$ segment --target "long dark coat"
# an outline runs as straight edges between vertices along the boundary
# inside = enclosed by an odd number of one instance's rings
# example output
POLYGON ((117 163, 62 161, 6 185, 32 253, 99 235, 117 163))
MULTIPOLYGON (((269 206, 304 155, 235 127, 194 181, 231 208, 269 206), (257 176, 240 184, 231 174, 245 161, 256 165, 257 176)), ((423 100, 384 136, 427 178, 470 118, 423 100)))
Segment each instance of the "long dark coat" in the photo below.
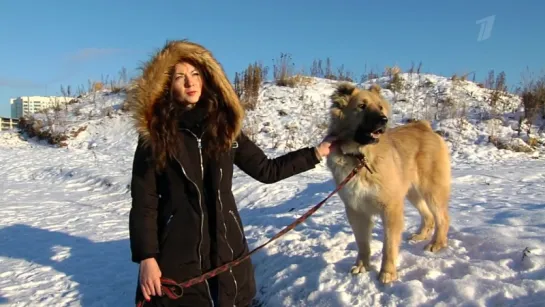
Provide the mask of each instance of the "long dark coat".
MULTIPOLYGON (((132 204, 130 215, 130 243, 133 261, 137 263, 146 258, 156 257, 163 276, 181 282, 197 276, 243 255, 249 251, 241 220, 232 191, 233 165, 237 165, 243 172, 264 183, 272 183, 313 168, 319 161, 314 148, 304 148, 270 160, 247 136, 240 132, 242 113, 236 96, 219 65, 203 47, 185 42, 175 42, 167 45, 148 65, 129 97, 129 102, 134 111, 139 138, 134 158, 131 188, 132 204), (218 99, 224 103, 230 115, 231 130, 230 149, 217 156, 208 156, 204 152, 212 139, 201 124, 202 109, 197 108, 187 122, 178 119, 175 111, 165 121, 178 120, 176 124, 162 123, 163 127, 172 127, 170 140, 161 137, 156 119, 163 95, 156 84, 164 85, 167 79, 158 77, 182 56, 201 64, 214 81, 214 88, 218 89, 218 99), (168 148, 160 146, 170 141, 168 148)), ((185 289, 183 296, 175 302, 170 302, 166 296, 153 299, 155 306, 249 306, 256 293, 254 274, 252 262, 248 260, 215 278, 185 289)), ((136 302, 142 299, 139 285, 137 285, 136 302)))

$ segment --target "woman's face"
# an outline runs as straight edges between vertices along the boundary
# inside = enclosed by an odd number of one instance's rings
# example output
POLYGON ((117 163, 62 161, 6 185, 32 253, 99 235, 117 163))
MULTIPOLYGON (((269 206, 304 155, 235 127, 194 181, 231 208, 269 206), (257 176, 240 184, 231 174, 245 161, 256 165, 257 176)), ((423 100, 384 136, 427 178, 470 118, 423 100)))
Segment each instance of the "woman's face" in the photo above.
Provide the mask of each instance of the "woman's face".
POLYGON ((186 62, 182 62, 175 65, 172 88, 173 96, 175 100, 185 104, 195 104, 199 101, 202 91, 202 78, 200 72, 192 65, 186 62))

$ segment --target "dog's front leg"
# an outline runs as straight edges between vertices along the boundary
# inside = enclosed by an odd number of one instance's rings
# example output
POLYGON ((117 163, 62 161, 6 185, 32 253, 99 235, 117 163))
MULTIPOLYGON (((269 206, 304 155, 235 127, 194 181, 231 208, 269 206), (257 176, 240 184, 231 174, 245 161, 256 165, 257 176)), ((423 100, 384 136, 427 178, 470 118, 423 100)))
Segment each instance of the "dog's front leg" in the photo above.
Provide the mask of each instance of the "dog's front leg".
POLYGON ((390 283, 397 280, 397 261, 403 228, 404 219, 403 218, 403 203, 388 204, 381 215, 384 229, 383 254, 380 273, 378 279, 385 284, 390 283))
POLYGON ((358 250, 358 255, 355 263, 351 270, 351 274, 358 274, 370 270, 370 242, 372 233, 373 223, 371 215, 364 211, 356 210, 350 207, 346 207, 346 211, 348 219, 354 234, 358 250))

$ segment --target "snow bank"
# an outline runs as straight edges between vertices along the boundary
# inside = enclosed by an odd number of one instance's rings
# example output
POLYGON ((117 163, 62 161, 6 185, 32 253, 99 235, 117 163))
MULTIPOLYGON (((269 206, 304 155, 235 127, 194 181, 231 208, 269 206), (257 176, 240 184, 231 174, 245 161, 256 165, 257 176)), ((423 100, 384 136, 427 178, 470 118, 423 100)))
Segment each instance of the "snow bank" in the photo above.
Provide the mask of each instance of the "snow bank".
MULTIPOLYGON (((357 254, 353 235, 346 219, 342 203, 336 195, 306 222, 253 256, 256 272, 259 299, 264 306, 445 306, 460 305, 483 306, 543 306, 545 302, 545 204, 545 165, 538 158, 542 149, 542 135, 532 135, 537 141, 530 154, 499 148, 488 142, 490 136, 511 141, 519 137, 515 129, 520 112, 516 96, 506 100, 509 110, 496 116, 494 129, 490 131, 486 103, 487 91, 469 82, 454 83, 446 78, 424 74, 420 79, 403 74, 408 83, 406 92, 396 93, 384 88, 383 93, 393 103, 394 123, 398 125, 407 119, 433 115, 434 111, 421 112, 437 101, 426 98, 434 93, 444 101, 463 101, 467 122, 457 118, 460 108, 453 108, 452 116, 433 118, 434 127, 447 139, 453 155, 453 193, 450 206, 451 222, 448 249, 436 254, 422 251, 425 243, 402 242, 398 265, 399 281, 385 288, 376 279, 380 267, 383 229, 379 220, 373 232, 371 261, 376 270, 357 276, 348 274, 357 254)), ((95 97, 85 96, 56 115, 64 120, 68 132, 85 126, 77 135, 68 137, 62 148, 32 139, 25 141, 13 132, 0 132, 0 210, 0 304, 14 306, 132 306, 138 268, 130 260, 128 236, 128 215, 130 208, 130 176, 136 139, 130 119, 122 108, 123 94, 111 95, 105 92, 95 97)), ((278 87, 268 83, 263 86, 258 107, 249 113, 245 124, 256 140, 272 157, 288 150, 318 142, 323 136, 327 121, 328 97, 333 90, 334 81, 315 79, 313 84, 298 88, 278 87)), ((334 187, 329 173, 323 166, 272 185, 260 184, 238 170, 234 173, 233 188, 251 248, 264 242, 328 194, 334 187)), ((420 220, 415 209, 407 204, 404 237, 416 229, 420 220)), ((372 81, 387 86, 387 79, 381 78, 372 81)), ((523 131, 519 139, 524 143, 528 137, 523 131)))

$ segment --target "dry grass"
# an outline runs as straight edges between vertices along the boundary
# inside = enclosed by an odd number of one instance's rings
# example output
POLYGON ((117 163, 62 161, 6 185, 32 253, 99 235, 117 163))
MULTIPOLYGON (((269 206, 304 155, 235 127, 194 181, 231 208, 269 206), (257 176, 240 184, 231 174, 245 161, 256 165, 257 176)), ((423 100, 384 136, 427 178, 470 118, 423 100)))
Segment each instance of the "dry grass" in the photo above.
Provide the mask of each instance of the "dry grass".
POLYGON ((281 53, 280 58, 276 60, 273 65, 273 77, 276 85, 281 86, 287 86, 292 87, 296 85, 292 80, 294 73, 294 65, 291 59, 291 54, 281 53))
POLYGON ((315 59, 312 64, 310 71, 310 76, 313 77, 322 78, 332 80, 343 81, 354 82, 354 73, 351 71, 345 68, 344 64, 340 65, 336 70, 338 71, 335 74, 332 63, 332 60, 328 57, 325 61, 325 65, 323 60, 319 59, 315 59))
POLYGON ((102 82, 98 82, 96 81, 92 83, 92 91, 96 91, 94 92, 100 91, 104 89, 104 84, 102 82))
POLYGON ((499 149, 503 149, 512 151, 517 152, 530 153, 534 151, 534 150, 531 145, 528 144, 521 139, 519 138, 514 138, 510 140, 507 140, 490 135, 489 138, 489 142, 496 146, 499 149))
POLYGON ((389 89, 395 94, 399 93, 400 92, 404 89, 405 83, 403 79, 398 71, 395 71, 390 77, 390 82, 387 87, 389 89))
MULTIPOLYGON (((495 80, 491 81, 486 81, 492 86, 490 96, 488 100, 493 113, 493 117, 503 112, 507 111, 503 99, 507 93, 507 86, 506 75, 504 72, 500 72, 497 76, 495 80)), ((489 78, 494 78, 494 73, 492 70, 489 75, 489 78)))
POLYGON ((408 70, 407 72, 411 75, 415 73, 419 75, 422 69, 423 63, 420 61, 418 65, 418 66, 415 67, 415 65, 414 60, 411 64, 411 66, 408 70))
POLYGON ((33 115, 29 117, 24 117, 20 119, 19 124, 20 132, 25 133, 30 137, 36 137, 40 140, 46 140, 49 144, 54 145, 58 145, 59 147, 63 147, 67 146, 68 134, 63 131, 53 131, 51 127, 54 127, 53 123, 53 119, 51 117, 47 117, 45 122, 34 117, 33 115))
MULTIPOLYGON (((534 76, 532 75, 523 77, 523 84, 521 89, 519 90, 522 103, 524 107, 524 116, 523 120, 527 122, 529 128, 533 124, 536 119, 540 117, 545 117, 545 73, 540 76, 534 76)), ((531 130, 526 132, 530 134, 531 130)))
MULTIPOLYGON (((282 53, 279 59, 276 60, 273 66, 273 76, 275 84, 279 86, 294 87, 310 85, 314 83, 313 77, 320 77, 323 73, 323 77, 327 77, 331 78, 335 77, 327 68, 324 75, 321 66, 321 61, 315 61, 311 70, 310 76, 305 73, 304 69, 301 69, 299 73, 295 73, 294 65, 289 54, 282 53)), ((340 73, 346 74, 341 68, 340 73)))
POLYGON ((315 81, 312 77, 303 75, 304 74, 296 74, 290 78, 289 83, 294 84, 298 86, 307 86, 311 85, 315 83, 315 81))
POLYGON ((240 73, 236 73, 234 83, 235 91, 241 100, 243 107, 247 110, 253 110, 257 107, 260 89, 267 73, 267 68, 260 63, 255 62, 255 63, 249 65, 244 71, 240 73))

